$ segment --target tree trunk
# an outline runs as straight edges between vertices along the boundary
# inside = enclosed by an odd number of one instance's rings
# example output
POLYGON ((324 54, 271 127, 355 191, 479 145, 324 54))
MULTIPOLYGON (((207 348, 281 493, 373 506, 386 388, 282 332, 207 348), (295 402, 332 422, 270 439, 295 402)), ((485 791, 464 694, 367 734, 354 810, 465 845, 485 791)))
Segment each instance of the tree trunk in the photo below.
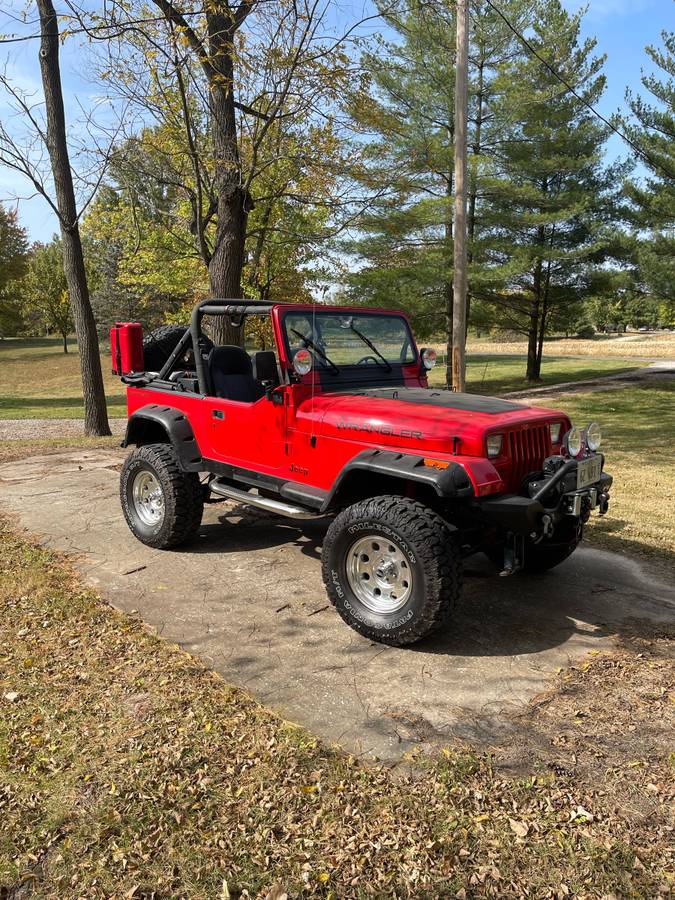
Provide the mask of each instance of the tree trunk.
MULTIPOLYGON (((244 264, 246 231, 249 203, 246 193, 242 187, 242 178, 233 90, 234 68, 232 53, 233 36, 231 19, 219 14, 207 14, 210 60, 220 84, 211 84, 209 102, 215 159, 214 187, 217 197, 217 218, 215 244, 209 267, 210 294, 215 298, 236 299, 242 296, 241 277, 244 264)), ((214 319, 212 330, 215 343, 243 344, 243 328, 234 328, 223 318, 214 319)))
MULTIPOLYGON (((478 76, 476 100, 477 104, 476 121, 472 151, 474 158, 470 179, 468 202, 467 223, 468 246, 467 251, 467 257, 469 265, 473 262, 474 255, 473 250, 473 245, 475 234, 475 217, 477 193, 477 172, 478 160, 481 150, 481 138, 484 83, 484 63, 482 57, 478 66, 478 76)), ((472 294, 469 282, 466 299, 466 337, 468 337, 472 294)))
MULTIPOLYGON (((452 390, 452 361, 453 339, 453 303, 454 297, 453 282, 451 278, 446 276, 444 280, 443 287, 446 327, 446 389, 452 390)), ((448 175, 446 191, 446 208, 444 230, 444 246, 446 258, 446 266, 450 269, 453 251, 452 197, 453 182, 452 175, 448 175)))
POLYGON ((62 334, 63 344, 63 352, 64 354, 68 354, 67 332, 63 332, 62 334))
POLYGON ((67 146, 64 109, 60 77, 58 24, 52 0, 37 0, 42 35, 39 54, 40 67, 44 92, 47 127, 46 140, 53 176, 61 230, 64 273, 68 287, 70 303, 78 341, 85 416, 85 435, 110 435, 96 326, 90 302, 77 216, 77 212, 67 146))
POLYGON ((540 367, 541 361, 538 355, 538 346, 541 299, 541 285, 542 263, 540 258, 536 263, 533 281, 533 294, 530 307, 528 334, 528 346, 526 380, 531 381, 540 381, 540 367))

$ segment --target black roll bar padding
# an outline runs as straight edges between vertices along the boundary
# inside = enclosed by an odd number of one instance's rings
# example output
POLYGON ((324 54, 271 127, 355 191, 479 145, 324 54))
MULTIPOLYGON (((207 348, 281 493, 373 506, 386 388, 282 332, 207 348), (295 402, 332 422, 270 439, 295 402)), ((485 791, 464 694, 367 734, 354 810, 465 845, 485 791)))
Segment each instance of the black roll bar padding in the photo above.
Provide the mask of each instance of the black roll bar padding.
POLYGON ((158 375, 159 379, 165 379, 170 372, 176 360, 186 352, 188 343, 191 341, 192 337, 190 329, 187 329, 170 355, 158 375))
POLYGON ((204 315, 213 315, 228 316, 237 315, 241 317, 239 323, 232 323, 239 327, 243 325, 245 316, 251 314, 266 314, 270 312, 275 304, 261 300, 249 300, 245 298, 234 298, 230 299, 216 298, 208 298, 199 302, 193 309, 189 331, 195 356, 195 363, 200 394, 209 394, 208 377, 200 344, 201 330, 201 322, 204 315))

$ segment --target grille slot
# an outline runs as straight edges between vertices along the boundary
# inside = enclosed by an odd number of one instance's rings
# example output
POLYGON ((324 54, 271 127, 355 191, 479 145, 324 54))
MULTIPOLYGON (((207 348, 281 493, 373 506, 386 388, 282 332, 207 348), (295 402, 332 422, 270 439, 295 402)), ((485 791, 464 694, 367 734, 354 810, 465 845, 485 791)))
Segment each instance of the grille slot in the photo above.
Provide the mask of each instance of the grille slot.
POLYGON ((509 488, 513 491, 518 491, 522 482, 526 475, 533 471, 541 469, 544 460, 550 453, 550 433, 548 424, 522 428, 508 432, 508 444, 511 461, 511 472, 509 488))

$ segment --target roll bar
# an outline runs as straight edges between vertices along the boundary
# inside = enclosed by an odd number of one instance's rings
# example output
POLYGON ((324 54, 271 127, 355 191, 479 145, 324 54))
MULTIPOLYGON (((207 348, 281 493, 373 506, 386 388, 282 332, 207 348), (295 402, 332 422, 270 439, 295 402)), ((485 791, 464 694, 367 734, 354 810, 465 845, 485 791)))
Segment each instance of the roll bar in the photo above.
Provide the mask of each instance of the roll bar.
POLYGON ((201 321, 204 315, 229 316, 234 327, 241 327, 246 316, 251 314, 262 315, 269 314, 275 304, 266 301, 250 300, 244 298, 232 299, 210 298, 198 303, 193 310, 189 327, 167 360, 159 373, 159 379, 165 379, 171 371, 174 364, 185 352, 191 343, 195 356, 195 363, 200 393, 204 394, 208 392, 207 376, 204 360, 206 354, 202 339, 201 321))

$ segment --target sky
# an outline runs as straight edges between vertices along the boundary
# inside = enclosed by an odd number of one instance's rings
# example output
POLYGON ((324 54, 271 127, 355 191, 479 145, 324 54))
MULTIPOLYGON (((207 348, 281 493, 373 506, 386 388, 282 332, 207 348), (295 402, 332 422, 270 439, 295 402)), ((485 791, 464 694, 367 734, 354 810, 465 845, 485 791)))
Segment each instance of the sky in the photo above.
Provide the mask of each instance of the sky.
MULTIPOLYGON (((660 44, 660 30, 675 28, 675 2, 670 0, 562 0, 570 11, 576 11, 583 6, 588 8, 583 21, 583 34, 597 38, 597 51, 607 56, 604 70, 607 81, 606 92, 597 107, 606 117, 625 107, 624 94, 626 87, 639 92, 641 70, 651 71, 652 67, 644 49, 647 44, 660 44)), ((14 173, 0 167, 0 200, 10 207, 17 207, 17 195, 20 221, 27 230, 31 240, 47 241, 57 229, 57 220, 43 199, 31 195, 31 188, 14 173)), ((86 107, 97 98, 97 86, 88 75, 89 67, 85 53, 73 38, 65 42, 61 52, 61 64, 67 117, 73 119, 79 115, 79 106, 86 107)), ((17 44, 0 44, 0 67, 20 87, 39 98, 40 88, 36 40, 17 44)), ((26 4, 17 0, 5 0, 0 11, 0 35, 34 33, 36 25, 29 20, 25 25, 17 23, 14 17, 26 4)), ((351 12, 356 20, 369 11, 369 0, 342 1, 342 18, 351 12)), ((630 153, 619 137, 613 136, 607 144, 608 158, 625 157, 630 153)), ((0 120, 11 125, 6 104, 0 98, 0 120)), ((368 31, 375 30, 371 21, 368 31)))

